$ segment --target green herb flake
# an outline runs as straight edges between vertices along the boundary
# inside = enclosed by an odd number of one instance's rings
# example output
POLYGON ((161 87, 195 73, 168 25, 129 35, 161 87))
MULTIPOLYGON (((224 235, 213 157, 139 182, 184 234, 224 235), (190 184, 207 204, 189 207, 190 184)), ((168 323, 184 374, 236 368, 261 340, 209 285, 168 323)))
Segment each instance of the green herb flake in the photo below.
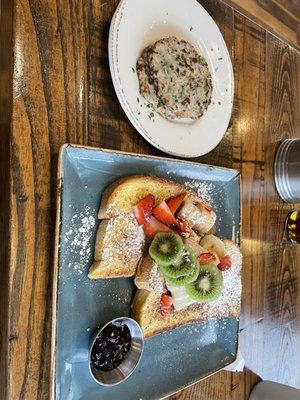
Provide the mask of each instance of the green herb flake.
POLYGON ((138 104, 140 101, 138 96, 137 99, 138 104))
POLYGON ((223 58, 221 57, 219 57, 218 60, 223 60, 223 58))
POLYGON ((192 25, 190 28, 190 31, 194 30, 193 29, 192 25))
POLYGON ((132 66, 132 72, 135 73, 135 70, 132 66))
POLYGON ((181 98, 183 97, 184 91, 184 86, 182 85, 179 91, 179 93, 178 97, 181 98))

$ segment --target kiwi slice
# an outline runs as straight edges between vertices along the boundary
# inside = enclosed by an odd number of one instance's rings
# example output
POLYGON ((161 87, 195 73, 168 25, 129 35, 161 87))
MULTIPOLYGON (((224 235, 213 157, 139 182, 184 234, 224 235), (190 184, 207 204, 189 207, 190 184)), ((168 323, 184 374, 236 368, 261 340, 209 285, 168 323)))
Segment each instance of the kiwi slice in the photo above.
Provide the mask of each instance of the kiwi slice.
POLYGON ((180 259, 183 251, 184 245, 183 247, 183 242, 180 236, 172 233, 161 232, 156 234, 149 248, 149 253, 152 259, 160 266, 168 266, 176 262, 180 259))
POLYGON ((216 266, 208 264, 209 265, 201 265, 199 268, 199 274, 196 280, 190 284, 186 285, 186 291, 192 299, 201 302, 208 302, 212 301, 216 299, 220 296, 221 292, 223 277, 222 279, 222 274, 216 266))
POLYGON ((197 264, 194 268, 191 274, 178 277, 178 278, 165 277, 167 283, 173 286, 184 286, 195 281, 197 279, 199 272, 199 265, 197 264))
POLYGON ((197 265, 197 260, 194 253, 192 249, 185 247, 180 257, 171 265, 165 266, 160 264, 160 268, 162 272, 165 277, 176 278, 192 274, 196 265, 197 265))

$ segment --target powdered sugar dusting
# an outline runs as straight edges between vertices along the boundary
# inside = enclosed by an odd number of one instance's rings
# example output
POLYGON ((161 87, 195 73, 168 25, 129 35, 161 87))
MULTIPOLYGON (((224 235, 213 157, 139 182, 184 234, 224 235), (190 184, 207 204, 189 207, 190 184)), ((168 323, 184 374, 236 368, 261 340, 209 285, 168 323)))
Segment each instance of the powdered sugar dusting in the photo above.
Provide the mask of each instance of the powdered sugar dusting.
POLYGON ((186 182, 185 181, 184 185, 187 189, 197 194, 198 197, 202 198, 203 201, 209 204, 212 202, 213 197, 215 194, 215 186, 212 182, 198 181, 194 180, 190 180, 186 182))
POLYGON ((155 262, 154 265, 155 263, 154 267, 151 272, 149 279, 149 287, 153 290, 160 294, 164 292, 164 281, 161 275, 157 265, 155 262))
POLYGON ((89 260, 91 255, 92 249, 90 242, 93 232, 95 224, 94 210, 90 206, 86 206, 79 212, 74 214, 67 225, 68 229, 62 238, 64 244, 67 248, 69 253, 71 253, 72 262, 71 260, 66 267, 75 271, 79 274, 82 274, 85 268, 86 264, 89 260))
POLYGON ((131 212, 127 214, 121 214, 114 218, 109 220, 103 240, 103 249, 101 252, 101 260, 105 261, 109 263, 110 261, 114 262, 116 258, 123 261, 125 265, 133 265, 134 269, 142 254, 143 249, 145 242, 145 236, 142 227, 138 225, 133 213, 131 212))

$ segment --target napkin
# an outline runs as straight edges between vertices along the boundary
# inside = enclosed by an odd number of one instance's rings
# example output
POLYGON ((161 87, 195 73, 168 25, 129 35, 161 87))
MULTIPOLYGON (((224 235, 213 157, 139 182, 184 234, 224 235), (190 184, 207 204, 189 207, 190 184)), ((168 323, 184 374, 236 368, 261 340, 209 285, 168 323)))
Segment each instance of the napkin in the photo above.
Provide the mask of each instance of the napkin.
POLYGON ((245 361, 243 357, 239 347, 238 348, 237 356, 235 361, 224 368, 224 370, 228 371, 237 372, 242 372, 244 368, 245 364, 245 361))

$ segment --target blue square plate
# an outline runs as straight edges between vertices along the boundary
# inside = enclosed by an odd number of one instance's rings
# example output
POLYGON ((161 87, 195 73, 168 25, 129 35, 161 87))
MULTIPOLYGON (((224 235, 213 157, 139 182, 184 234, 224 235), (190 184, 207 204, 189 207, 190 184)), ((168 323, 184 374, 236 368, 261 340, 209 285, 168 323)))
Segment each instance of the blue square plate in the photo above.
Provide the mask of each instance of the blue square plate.
POLYGON ((96 384, 88 373, 88 350, 90 337, 97 327, 118 316, 129 316, 133 287, 133 279, 117 279, 92 281, 88 279, 87 273, 93 258, 93 249, 97 226, 97 214, 103 189, 116 180, 127 175, 138 174, 150 174, 184 183, 192 182, 210 189, 211 202, 217 213, 217 234, 239 242, 240 218, 240 179, 238 171, 195 163, 70 145, 64 145, 61 150, 59 164, 59 183, 54 280, 53 330, 52 353, 52 400, 137 400, 158 399, 175 392, 221 369, 235 360, 237 351, 238 329, 238 320, 234 318, 227 318, 189 325, 154 337, 146 341, 145 348, 140 364, 128 380, 114 387, 103 387, 96 384))

